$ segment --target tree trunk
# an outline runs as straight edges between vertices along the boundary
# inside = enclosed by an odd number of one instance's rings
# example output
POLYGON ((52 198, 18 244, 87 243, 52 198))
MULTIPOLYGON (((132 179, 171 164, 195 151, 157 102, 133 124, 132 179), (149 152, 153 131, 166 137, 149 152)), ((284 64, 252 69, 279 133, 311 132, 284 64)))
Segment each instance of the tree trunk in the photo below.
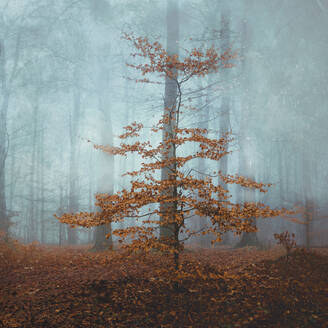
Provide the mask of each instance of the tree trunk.
POLYGON ((96 226, 94 234, 94 238, 95 242, 93 247, 92 250, 95 251, 113 250, 113 245, 111 233, 112 233, 111 224, 105 224, 107 225, 96 226), (106 235, 110 236, 108 237, 110 238, 106 238, 106 235))
MULTIPOLYGON (((162 139, 164 144, 168 138, 174 138, 175 134, 176 120, 176 110, 178 90, 176 81, 166 76, 165 81, 164 112, 164 115, 169 115, 170 119, 164 126, 162 139)), ((179 53, 178 43, 179 39, 179 21, 178 4, 176 0, 168 0, 167 5, 167 51, 168 55, 174 55, 179 53)), ((176 237, 177 224, 160 225, 160 238, 165 239, 169 237, 177 238, 176 237)), ((165 216, 175 215, 176 207, 176 202, 172 203, 160 203, 161 220, 163 221, 165 216)), ((161 180, 175 179, 176 177, 169 175, 175 171, 175 164, 171 164, 161 169, 161 180)), ((172 159, 176 157, 175 148, 173 145, 168 145, 162 157, 162 160, 172 159)), ((169 188, 162 193, 163 196, 166 196, 171 199, 177 192, 176 188, 169 188)), ((177 73, 173 70, 173 74, 177 73)))
MULTIPOLYGON (((250 40, 249 35, 249 27, 247 24, 246 20, 243 20, 242 27, 242 38, 241 57, 243 58, 242 67, 242 80, 241 85, 243 89, 241 114, 239 136, 239 174, 243 175, 250 178, 254 178, 254 168, 252 164, 252 160, 249 156, 250 151, 247 151, 247 147, 251 147, 251 140, 247 133, 247 128, 249 117, 249 103, 250 101, 248 93, 248 85, 250 82, 249 72, 247 72, 247 48, 250 40)), ((259 243, 256 232, 243 232, 241 239, 235 246, 235 248, 249 246, 259 246, 259 243)), ((247 202, 255 202, 255 194, 253 190, 244 190, 243 195, 241 190, 239 194, 239 201, 241 204, 242 199, 247 202)), ((256 219, 251 217, 251 226, 256 227, 256 219)))
POLYGON ((30 180, 29 182, 30 186, 30 192, 29 194, 30 200, 28 218, 28 230, 29 232, 28 237, 28 241, 31 242, 37 240, 37 204, 36 200, 37 196, 35 192, 36 178, 37 148, 37 138, 38 118, 39 104, 36 96, 35 101, 32 105, 33 105, 33 129, 32 146, 31 157, 30 180))
POLYGON ((308 250, 311 245, 311 227, 313 219, 314 213, 314 204, 312 192, 312 182, 311 175, 313 171, 311 160, 306 153, 305 150, 305 145, 302 152, 303 162, 303 170, 302 174, 303 176, 303 182, 302 180, 303 185, 304 217, 305 221, 304 228, 304 233, 305 246, 308 250))
POLYGON ((5 232, 7 235, 9 228, 9 221, 6 204, 5 175, 5 167, 8 149, 7 122, 7 114, 9 103, 10 94, 7 86, 5 64, 6 59, 5 54, 4 42, 0 38, 0 73, 1 89, 2 101, 0 109, 0 230, 5 232))
MULTIPOLYGON (((225 91, 222 97, 221 103, 219 123, 219 129, 220 137, 223 137, 226 133, 231 132, 230 119, 231 102, 231 98, 230 93, 227 91, 228 89, 230 70, 226 69, 221 73, 225 84, 227 86, 225 91)), ((225 9, 221 16, 221 32, 222 30, 221 48, 223 52, 229 48, 230 44, 230 12, 225 9)), ((223 175, 227 175, 228 171, 228 156, 225 156, 218 161, 218 169, 223 175)), ((228 233, 224 233, 222 237, 222 243, 228 243, 228 233)), ((229 187, 220 179, 219 183, 223 188, 227 189, 229 187)))
POLYGON ((42 123, 40 136, 39 145, 39 168, 40 194, 40 203, 41 201, 40 208, 41 232, 41 243, 45 243, 46 239, 45 218, 45 195, 44 190, 45 192, 44 177, 44 130, 43 123, 42 123))
MULTIPOLYGON (((70 152, 69 175, 69 196, 68 211, 71 213, 76 213, 78 210, 78 176, 77 143, 77 133, 79 122, 80 117, 81 97, 81 92, 79 84, 80 82, 80 70, 77 63, 74 68, 74 75, 73 80, 76 84, 73 88, 73 112, 70 116, 70 152)), ((77 243, 77 230, 68 226, 68 243, 72 245, 77 243)))
MULTIPOLYGON (((90 213, 94 211, 94 200, 95 202, 94 195, 94 185, 95 183, 94 178, 95 174, 94 165, 94 151, 93 149, 90 153, 89 164, 89 174, 90 174, 89 178, 88 203, 89 211, 90 213)), ((88 244, 90 244, 93 242, 93 238, 94 230, 91 226, 88 230, 88 244)))
POLYGON ((16 182, 17 178, 16 167, 16 145, 12 144, 10 148, 10 166, 9 164, 10 169, 9 178, 9 198, 7 204, 9 217, 15 216, 15 211, 13 210, 14 202, 14 195, 16 182))
MULTIPOLYGON (((57 211, 57 215, 60 216, 65 212, 64 209, 64 202, 63 191, 63 187, 64 186, 60 185, 59 190, 59 208, 57 211)), ((64 243, 64 230, 65 232, 64 226, 65 228, 64 224, 59 221, 58 222, 58 243, 61 247, 64 243)))
POLYGON ((7 235, 9 227, 9 219, 7 213, 6 201, 5 180, 5 166, 8 148, 8 143, 6 131, 6 108, 3 107, 7 107, 6 99, 3 100, 3 105, 1 109, 0 118, 0 230, 4 231, 7 235))
MULTIPOLYGON (((110 83, 110 78, 108 68, 103 65, 99 65, 98 90, 98 107, 100 115, 99 123, 100 139, 100 144, 104 144, 113 146, 113 131, 110 110, 110 101, 109 97, 110 83)), ((97 192, 112 194, 114 189, 114 155, 106 153, 100 151, 96 159, 96 176, 97 192)), ((95 243, 92 250, 100 251, 108 249, 112 250, 113 248, 112 230, 111 223, 95 227, 95 243), (108 238, 105 238, 107 234, 108 238)), ((100 64, 105 60, 102 55, 102 51, 101 51, 98 59, 100 64)))

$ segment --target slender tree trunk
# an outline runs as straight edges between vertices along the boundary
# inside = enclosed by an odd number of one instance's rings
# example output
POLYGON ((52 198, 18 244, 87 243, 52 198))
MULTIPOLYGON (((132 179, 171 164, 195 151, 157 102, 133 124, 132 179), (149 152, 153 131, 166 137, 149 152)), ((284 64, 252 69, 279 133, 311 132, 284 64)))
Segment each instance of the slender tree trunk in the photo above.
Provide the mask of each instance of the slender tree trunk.
POLYGON ((305 147, 304 146, 302 155, 303 159, 303 173, 302 171, 303 179, 303 188, 304 210, 304 217, 305 221, 304 228, 304 233, 305 245, 308 250, 311 245, 311 227, 314 214, 314 205, 312 191, 312 182, 311 175, 313 171, 312 170, 311 160, 308 156, 305 151, 305 147))
MULTIPOLYGON (((176 110, 178 91, 176 80, 165 77, 165 84, 164 109, 164 115, 168 115, 171 119, 164 125, 163 134, 163 143, 165 143, 167 139, 174 138, 175 134, 176 120, 176 110)), ((178 1, 174 0, 167 0, 167 54, 172 55, 179 55, 178 41, 179 43, 179 24, 178 1)), ((160 238, 165 239, 171 237, 176 238, 176 232, 178 228, 176 224, 160 225, 160 238)), ((165 217, 173 216, 176 211, 176 202, 171 203, 160 203, 161 220, 163 221, 165 217)), ((161 169, 161 180, 175 179, 177 177, 170 175, 175 172, 175 164, 171 164, 161 169)), ((175 158, 176 154, 174 145, 168 145, 161 159, 165 160, 175 158)), ((171 199, 177 192, 176 188, 170 188, 162 193, 163 196, 166 196, 171 199)), ((175 74, 176 70, 171 73, 175 74)))
POLYGON ((37 240, 37 204, 36 200, 37 196, 35 192, 36 178, 37 148, 37 137, 38 121, 38 117, 39 105, 37 97, 33 107, 33 127, 32 148, 31 157, 30 180, 29 182, 30 186, 30 191, 29 195, 30 201, 29 207, 28 222, 29 235, 28 239, 30 243, 31 242, 37 240))
MULTIPOLYGON (((79 122, 80 117, 81 97, 81 90, 79 85, 80 81, 80 69, 76 63, 74 70, 74 76, 73 80, 76 84, 73 89, 73 112, 70 118, 70 152, 69 175, 69 200, 68 209, 70 213, 74 213, 78 211, 78 172, 77 149, 77 133, 79 122)), ((68 244, 77 244, 77 230, 68 226, 68 244)))
MULTIPOLYGON (((239 174, 252 178, 255 177, 253 170, 252 160, 248 155, 247 147, 250 147, 251 141, 247 134, 247 127, 249 116, 249 93, 248 87, 250 77, 247 68, 247 49, 250 41, 249 32, 249 27, 247 24, 246 20, 243 20, 242 27, 242 52, 241 57, 243 58, 242 67, 242 71, 243 79, 241 84, 243 89, 240 125, 239 138, 239 174)), ((256 232, 243 232, 240 240, 235 247, 258 246, 259 243, 256 232)), ((253 190, 244 190, 243 196, 241 190, 239 194, 240 202, 242 202, 242 197, 245 202, 255 202, 255 194, 253 190)), ((256 227, 256 219, 251 217, 251 226, 256 227)))
MULTIPOLYGON (((109 96, 110 84, 110 78, 108 68, 102 65, 99 66, 98 89, 98 108, 101 116, 99 124, 100 138, 100 144, 113 145, 113 130, 110 112, 110 100, 109 96)), ((97 158, 96 170, 97 188, 97 192, 112 194, 114 189, 114 156, 107 153, 99 152, 97 158)), ((108 249, 113 249, 112 228, 111 223, 95 227, 95 242, 93 250, 100 251, 108 249)), ((101 53, 98 59, 100 64, 104 59, 101 53)))
MULTIPOLYGON (((127 80, 126 80, 124 84, 124 98, 125 102, 124 111, 125 115, 124 116, 124 125, 130 124, 132 122, 131 119, 130 111, 131 105, 130 103, 131 99, 130 94, 130 90, 131 84, 130 86, 131 81, 127 80)), ((127 166, 128 161, 123 157, 121 157, 120 165, 122 174, 123 173, 125 173, 129 170, 127 166)), ((128 187, 126 186, 129 182, 129 177, 125 176, 121 178, 124 188, 128 187)), ((124 75, 126 76, 128 75, 128 71, 126 66, 125 65, 124 75)), ((131 161, 133 166, 135 161, 131 161)))
MULTIPOLYGON (((94 179, 95 172, 94 167, 94 151, 93 149, 90 153, 89 164, 89 174, 90 172, 89 179, 89 195, 88 203, 89 211, 90 213, 94 211, 94 200, 95 202, 94 196, 94 192, 93 187, 95 182, 94 179)), ((93 236, 94 230, 91 226, 88 230, 88 244, 91 244, 93 241, 93 236)))
MULTIPOLYGON (((199 99, 198 108, 200 109, 198 119, 199 119, 198 128, 203 129, 209 130, 209 126, 210 114, 211 110, 209 102, 210 91, 208 89, 206 95, 202 94, 199 99), (205 96, 205 104, 201 103, 205 96)), ((207 228, 210 223, 208 217, 198 217, 196 222, 197 226, 192 229, 198 231, 207 228)), ((207 234, 206 236, 201 235, 197 237, 197 243, 203 248, 209 248, 211 245, 210 238, 207 234)), ((206 169, 205 160, 199 157, 198 162, 198 171, 200 172, 199 176, 200 180, 204 178, 204 174, 206 174, 206 169)), ((208 77, 208 84, 211 84, 211 74, 208 77)), ((203 85, 200 81, 199 89, 203 89, 203 85)))
MULTIPOLYGON (((285 174, 286 169, 286 166, 290 166, 285 164, 285 160, 284 151, 283 153, 284 146, 284 142, 282 141, 278 141, 277 144, 277 162, 279 181, 279 206, 281 207, 285 207, 285 201, 286 203, 288 197, 288 193, 286 192, 286 188, 288 180, 288 176, 289 175, 285 174)), ((286 221, 280 218, 279 220, 279 224, 281 231, 286 231, 287 227, 286 226, 286 221)))
MULTIPOLYGON (((230 83, 229 79, 230 75, 230 69, 226 69, 220 74, 222 74, 226 87, 223 95, 221 101, 220 115, 219 122, 219 129, 220 137, 224 136, 226 133, 231 132, 230 120, 231 100, 230 92, 228 90, 228 86, 230 83)), ((225 9, 221 16, 221 28, 222 34, 221 45, 222 51, 226 51, 230 45, 230 19, 230 12, 225 9)), ((223 175, 227 175, 228 171, 228 156, 225 156, 218 161, 218 169, 223 175)), ((222 241, 224 243, 228 243, 228 233, 224 233, 222 241)), ((228 189, 228 187, 220 178, 219 183, 223 188, 228 189)))
POLYGON ((0 229, 6 233, 8 233, 9 225, 9 219, 7 213, 6 201, 5 180, 5 167, 8 148, 7 140, 5 114, 3 108, 7 106, 7 104, 3 104, 7 101, 4 98, 3 103, 2 110, 0 114, 0 229))
POLYGON ((9 210, 12 214, 13 211, 14 201, 15 185, 16 187, 17 175, 18 175, 16 171, 16 146, 15 144, 11 144, 10 151, 11 158, 10 163, 10 172, 9 177, 10 181, 9 186, 9 198, 8 202, 9 210))
POLYGON ((308 250, 311 246, 311 224, 313 216, 314 204, 309 198, 306 198, 305 201, 305 244, 305 245, 308 250))
POLYGON ((5 167, 8 149, 7 122, 7 115, 9 104, 10 93, 8 89, 6 78, 6 73, 5 64, 6 60, 5 55, 4 41, 0 39, 0 73, 1 91, 2 101, 0 105, 0 170, 0 230, 4 231, 7 235, 9 228, 9 220, 8 216, 6 203, 5 176, 5 167))
POLYGON ((5 174, 6 160, 9 146, 9 142, 7 130, 7 116, 9 105, 11 86, 17 72, 20 55, 21 31, 19 31, 16 37, 14 56, 10 74, 9 75, 6 69, 6 48, 4 39, 0 39, 0 81, 1 85, 0 94, 2 97, 2 101, 0 105, 0 230, 1 230, 8 234, 10 223, 6 205, 5 174))
MULTIPOLYGON (((64 202, 63 191, 63 187, 64 186, 60 185, 59 192, 59 208, 57 211, 57 215, 60 216, 65 212, 64 209, 64 202)), ((58 231, 58 243, 61 247, 64 243, 64 234, 65 228, 64 224, 58 221, 58 226, 59 224, 58 231)))
MULTIPOLYGON (((130 124, 130 112, 130 108, 131 106, 129 102, 131 101, 130 92, 129 93, 130 85, 131 81, 127 80, 125 81, 124 90, 124 98, 126 102, 125 105, 125 110, 124 124, 130 124)), ((129 161, 125 157, 121 156, 120 158, 120 162, 121 174, 123 174, 127 172, 128 171, 132 171, 135 161, 135 153, 131 154, 130 161, 129 161), (128 169, 127 167, 128 161, 131 165, 131 169, 128 169)), ((129 177, 125 175, 120 178, 123 188, 124 188, 128 189, 130 184, 129 177)), ((124 229, 126 220, 122 220, 119 224, 119 229, 124 229)), ((135 219, 134 218, 130 218, 130 225, 135 225, 136 223, 135 219)), ((127 73, 127 69, 125 69, 125 74, 127 77, 128 71, 127 73)))
POLYGON ((40 152, 39 161, 39 169, 40 179, 39 177, 40 185, 39 187, 40 191, 40 203, 41 201, 40 208, 41 231, 41 243, 45 243, 46 239, 45 218, 45 199, 44 172, 44 129, 43 124, 41 124, 41 128, 39 146, 39 154, 40 152))

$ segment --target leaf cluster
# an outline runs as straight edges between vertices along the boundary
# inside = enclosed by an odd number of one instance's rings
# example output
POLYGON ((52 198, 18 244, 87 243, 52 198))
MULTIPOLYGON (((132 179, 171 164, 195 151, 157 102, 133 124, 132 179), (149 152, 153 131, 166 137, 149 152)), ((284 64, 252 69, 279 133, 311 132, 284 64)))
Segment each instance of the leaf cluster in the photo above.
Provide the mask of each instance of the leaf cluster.
MULTIPOLYGON (((138 37, 128 34, 124 34, 123 38, 133 43, 134 46, 137 52, 131 54, 132 57, 140 57, 146 60, 147 63, 135 65, 133 64, 126 64, 129 66, 141 72, 143 76, 152 73, 158 73, 162 76, 175 80, 179 79, 179 83, 184 83, 194 76, 204 76, 212 72, 216 72, 220 69, 229 68, 233 67, 233 60, 237 58, 237 54, 228 49, 221 54, 214 47, 204 50, 201 48, 195 48, 189 51, 185 50, 187 55, 181 60, 177 54, 169 54, 158 41, 151 42, 146 38, 138 37)), ((151 82, 146 78, 136 81, 140 82, 151 82)))

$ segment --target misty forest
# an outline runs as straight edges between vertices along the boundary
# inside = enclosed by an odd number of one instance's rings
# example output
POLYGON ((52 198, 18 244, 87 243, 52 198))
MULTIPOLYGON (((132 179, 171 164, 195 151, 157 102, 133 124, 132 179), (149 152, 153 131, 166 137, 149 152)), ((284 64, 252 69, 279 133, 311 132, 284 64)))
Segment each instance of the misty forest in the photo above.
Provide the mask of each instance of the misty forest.
POLYGON ((324 0, 0 0, 0 327, 283 327, 328 327, 328 205, 326 201, 328 148, 328 86, 327 46, 328 42, 328 3, 324 0))

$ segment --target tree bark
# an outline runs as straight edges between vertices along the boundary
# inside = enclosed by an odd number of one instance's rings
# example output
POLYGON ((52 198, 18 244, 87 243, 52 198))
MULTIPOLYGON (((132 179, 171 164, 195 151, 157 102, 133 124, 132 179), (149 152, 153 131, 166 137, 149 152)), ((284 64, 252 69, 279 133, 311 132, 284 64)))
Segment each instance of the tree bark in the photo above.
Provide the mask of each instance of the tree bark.
MULTIPOLYGON (((77 133, 80 117, 81 98, 80 79, 80 69, 77 64, 75 64, 73 76, 73 80, 75 84, 73 88, 73 112, 70 117, 70 152, 69 175, 69 196, 68 211, 71 213, 76 213, 78 210, 78 172, 77 147, 77 133)), ((73 245, 77 243, 77 232, 75 228, 68 227, 68 243, 73 245)))
POLYGON ((45 218, 45 194, 44 167, 44 131, 43 122, 41 125, 40 139, 39 142, 39 170, 40 192, 40 202, 41 200, 40 209, 41 233, 41 243, 45 243, 46 239, 45 218))
MULTIPOLYGON (((164 126, 162 139, 164 144, 167 139, 175 137, 176 117, 176 110, 178 91, 178 86, 176 81, 166 76, 165 81, 164 111, 164 115, 169 115, 170 119, 164 126)), ((179 38, 179 24, 178 1, 174 0, 167 0, 167 15, 166 19, 167 23, 167 51, 168 55, 179 55, 179 50, 178 46, 179 38)), ((160 225, 160 239, 172 237, 175 238, 177 228, 176 224, 160 225)), ((174 203, 160 203, 160 209, 161 215, 174 215, 176 208, 176 204, 174 203)), ((175 172, 175 163, 162 168, 161 173, 161 181, 176 178, 170 175, 170 174, 175 172)), ((163 154, 162 159, 163 161, 174 158, 176 155, 174 145, 169 145, 163 154)), ((162 195, 169 198, 173 197, 177 192, 176 188, 171 188, 164 191, 162 195)), ((165 217, 161 217, 162 222, 165 217)), ((177 72, 173 71, 173 75, 177 72)))
POLYGON ((7 83, 6 70, 5 64, 6 62, 4 41, 0 39, 0 73, 1 89, 2 101, 0 109, 0 230, 5 232, 7 235, 9 228, 9 220, 7 211, 6 200, 6 192, 5 187, 6 183, 5 178, 5 167, 8 149, 7 122, 7 115, 9 103, 10 93, 7 83))
MULTIPOLYGON (((246 147, 250 147, 251 140, 247 134, 247 128, 249 117, 249 97, 247 88, 250 81, 249 72, 247 72, 247 48, 250 41, 249 30, 249 26, 247 26, 246 20, 243 20, 242 25, 242 38, 241 57, 243 58, 242 67, 242 81, 241 85, 243 89, 241 114, 239 136, 239 174, 250 178, 254 178, 254 168, 252 164, 252 159, 248 156, 249 152, 246 147)), ((235 246, 235 248, 250 246, 259 246, 259 243, 256 232, 243 232, 240 241, 235 246)), ((239 192, 240 204, 242 201, 251 202, 255 202, 255 194, 253 190, 245 190, 239 192)), ((256 219, 251 217, 251 226, 256 227, 256 219)))
MULTIPOLYGON (((228 91, 228 86, 226 89, 222 97, 221 102, 220 114, 219 123, 219 129, 220 137, 223 137, 226 133, 231 132, 230 121, 231 99, 230 93, 228 91)), ((230 13, 226 8, 221 15, 221 32, 222 30, 221 48, 223 52, 229 48, 230 44, 230 13)), ((227 175, 228 171, 228 156, 225 156, 218 161, 218 169, 223 175, 227 175)), ((226 86, 229 82, 230 70, 226 69, 221 73, 226 86)), ((228 234, 224 233, 222 237, 222 243, 228 243, 228 234)), ((223 188, 227 189, 228 187, 220 178, 219 183, 223 188)))
POLYGON ((302 183, 303 185, 304 217, 305 221, 304 228, 304 236, 305 246, 308 250, 311 246, 311 229, 314 213, 314 204, 312 190, 312 182, 311 175, 313 171, 311 160, 308 156, 305 151, 305 145, 302 151, 303 167, 303 179, 302 183))
POLYGON ((30 180, 29 182, 30 186, 30 194, 29 196, 31 200, 29 205, 28 222, 28 241, 31 242, 37 240, 37 215, 36 202, 35 200, 36 196, 35 192, 36 176, 36 168, 37 158, 36 154, 37 148, 37 138, 38 118, 39 104, 38 97, 37 95, 33 104, 33 129, 32 146, 31 157, 30 180))
POLYGON ((0 115, 0 230, 4 231, 7 235, 9 228, 9 219, 7 213, 6 199, 6 195, 5 184, 6 186, 5 177, 5 167, 7 155, 8 147, 7 131, 6 120, 6 116, 8 105, 9 96, 5 94, 2 104, 0 115))
MULTIPOLYGON (((103 65, 99 65, 98 90, 98 107, 100 115, 99 123, 100 139, 100 144, 104 144, 113 146, 113 131, 110 110, 110 101, 109 97, 110 83, 110 78, 108 68, 103 65)), ((96 161, 96 176, 97 192, 112 194, 114 189, 114 156, 111 154, 99 152, 96 161)), ((113 250, 112 228, 111 223, 95 227, 95 243, 92 250, 99 251, 108 249, 113 250)), ((102 55, 102 51, 100 51, 98 60, 100 64, 105 60, 102 55)))
MULTIPOLYGON (((64 203, 64 197, 63 186, 62 183, 59 187, 59 207, 57 211, 57 215, 60 216, 65 212, 66 207, 64 203)), ((58 243, 61 247, 65 242, 65 231, 66 225, 58 221, 58 243)))
MULTIPOLYGON (((205 105, 203 105, 201 101, 204 95, 201 95, 198 105, 200 109, 199 119, 200 121, 198 125, 199 128, 208 130, 209 126, 210 113, 209 98, 208 93, 205 98, 205 105)), ((199 231, 203 229, 205 230, 208 226, 209 222, 208 217, 197 217, 196 226, 194 230, 199 231)), ((199 243, 202 248, 208 248, 211 246, 208 236, 199 235, 201 236, 197 236, 196 242, 199 243)), ((199 157, 198 162, 198 170, 200 173, 198 178, 203 179, 206 172, 205 160, 199 157)), ((200 81, 199 88, 203 90, 203 85, 200 81)), ((208 79, 210 85, 210 75, 208 79)))

